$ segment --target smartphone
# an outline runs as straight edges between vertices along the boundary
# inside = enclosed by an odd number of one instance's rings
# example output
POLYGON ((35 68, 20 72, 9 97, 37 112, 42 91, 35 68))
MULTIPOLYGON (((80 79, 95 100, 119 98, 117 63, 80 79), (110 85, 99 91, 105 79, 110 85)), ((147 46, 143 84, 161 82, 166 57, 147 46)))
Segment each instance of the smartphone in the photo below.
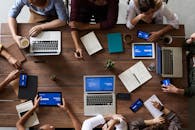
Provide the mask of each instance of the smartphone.
POLYGON ((143 105, 143 101, 141 99, 137 99, 130 107, 130 108, 133 112, 137 112, 143 105))
POLYGON ((116 99, 123 100, 129 100, 130 98, 130 93, 117 93, 116 97, 118 98, 116 99))
POLYGON ((21 73, 19 79, 19 87, 27 87, 27 80, 28 78, 27 74, 23 73, 21 73))
POLYGON ((165 79, 161 81, 161 84, 165 86, 165 87, 169 85, 170 85, 171 82, 170 79, 165 79))
POLYGON ((143 39, 147 40, 149 38, 150 34, 150 33, 139 30, 137 32, 137 37, 143 39))

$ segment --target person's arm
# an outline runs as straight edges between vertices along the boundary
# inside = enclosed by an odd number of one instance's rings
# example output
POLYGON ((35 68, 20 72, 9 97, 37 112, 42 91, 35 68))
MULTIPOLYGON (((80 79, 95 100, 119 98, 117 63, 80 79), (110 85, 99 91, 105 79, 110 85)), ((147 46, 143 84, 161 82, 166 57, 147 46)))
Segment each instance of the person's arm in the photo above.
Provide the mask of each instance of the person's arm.
POLYGON ((105 29, 113 27, 116 23, 118 19, 119 4, 118 6, 119 2, 119 0, 107 0, 108 8, 107 16, 105 21, 100 22, 100 27, 101 29, 105 29))
POLYGON ((136 16, 135 4, 134 0, 131 0, 128 7, 127 14, 128 12, 127 17, 127 23, 126 24, 127 28, 132 29, 134 28, 137 23, 138 23, 141 18, 141 15, 136 16))
POLYGON ((184 95, 184 89, 178 88, 175 86, 171 84, 167 86, 163 86, 162 84, 162 88, 163 92, 168 93, 173 93, 177 94, 184 95))
POLYGON ((38 107, 39 102, 40 98, 38 98, 38 95, 37 95, 34 100, 34 104, 33 108, 26 113, 17 121, 16 126, 18 130, 25 130, 25 126, 24 126, 26 122, 31 116, 38 107))
POLYGON ((63 99, 63 105, 59 105, 58 103, 58 105, 63 111, 67 113, 71 120, 75 129, 76 130, 81 130, 81 123, 80 122, 73 112, 71 108, 67 102, 66 103, 63 97, 62 101, 63 99))

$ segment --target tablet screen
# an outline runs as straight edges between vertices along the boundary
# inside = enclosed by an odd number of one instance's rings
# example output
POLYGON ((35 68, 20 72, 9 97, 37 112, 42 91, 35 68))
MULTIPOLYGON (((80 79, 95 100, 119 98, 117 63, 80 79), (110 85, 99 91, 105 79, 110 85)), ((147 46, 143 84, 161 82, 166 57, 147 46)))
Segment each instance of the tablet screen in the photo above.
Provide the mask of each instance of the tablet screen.
POLYGON ((143 44, 141 43, 134 43, 132 47, 133 51, 132 50, 133 55, 133 59, 134 58, 140 59, 138 58, 143 59, 154 58, 154 54, 155 56, 154 51, 154 44, 152 43, 146 43, 148 44, 144 43, 143 44))
POLYGON ((61 92, 38 92, 39 97, 41 97, 40 102, 39 100, 39 105, 42 106, 57 106, 57 104, 62 104, 62 96, 61 92))

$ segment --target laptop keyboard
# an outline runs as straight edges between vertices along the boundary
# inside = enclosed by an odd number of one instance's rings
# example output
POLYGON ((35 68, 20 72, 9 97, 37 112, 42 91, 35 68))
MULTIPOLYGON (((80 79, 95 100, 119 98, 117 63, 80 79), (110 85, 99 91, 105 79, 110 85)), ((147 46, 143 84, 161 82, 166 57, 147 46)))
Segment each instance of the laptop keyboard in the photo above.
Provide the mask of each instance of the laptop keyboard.
POLYGON ((163 51, 163 55, 164 67, 163 70, 164 68, 164 73, 167 74, 173 74, 173 55, 171 50, 167 49, 166 49, 164 50, 163 51))
POLYGON ((38 50, 42 51, 53 50, 54 51, 58 50, 58 41, 33 41, 32 44, 32 50, 35 51, 40 51, 38 50))
POLYGON ((112 105, 113 103, 113 99, 112 95, 91 95, 89 96, 88 94, 87 99, 87 105, 112 105))

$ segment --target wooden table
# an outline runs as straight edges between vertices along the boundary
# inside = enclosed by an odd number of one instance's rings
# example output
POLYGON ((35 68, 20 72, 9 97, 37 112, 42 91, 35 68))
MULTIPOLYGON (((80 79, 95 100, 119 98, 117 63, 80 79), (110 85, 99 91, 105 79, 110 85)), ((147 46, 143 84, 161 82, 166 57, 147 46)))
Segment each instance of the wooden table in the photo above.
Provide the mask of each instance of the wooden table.
MULTIPOLYGON (((138 29, 140 29, 148 32, 157 30, 163 27, 165 25, 139 25, 134 29, 130 31, 123 25, 116 25, 113 29, 105 30, 100 30, 94 31, 98 38, 104 49, 96 54, 89 56, 84 48, 83 50, 84 60, 77 60, 73 55, 74 47, 69 28, 65 28, 55 29, 62 31, 62 51, 61 55, 57 56, 31 57, 27 56, 27 61, 23 65, 23 69, 29 74, 34 75, 38 75, 38 91, 61 91, 66 99, 71 104, 76 115, 82 121, 89 117, 83 116, 83 75, 116 75, 116 93, 121 92, 128 92, 118 77, 119 74, 140 60, 133 60, 131 56, 131 46, 124 43, 124 52, 117 54, 109 54, 107 43, 107 33, 121 32, 123 35, 128 33, 133 35, 134 41, 139 42, 143 42, 143 40, 136 38, 136 33, 138 29), (107 59, 111 59, 116 62, 114 71, 105 70, 105 63, 107 59), (55 74, 57 77, 57 81, 52 81, 49 76, 55 74), (46 63, 34 63, 38 60, 42 60, 46 63)), ((160 83, 161 77, 154 72, 151 72, 152 76, 152 79, 131 93, 131 101, 121 101, 117 100, 117 113, 123 114, 130 121, 136 118, 142 117, 145 119, 153 118, 144 106, 137 113, 133 113, 128 107, 138 98, 140 98, 144 101, 154 94, 156 94, 165 106, 176 112, 181 118, 185 128, 188 124, 188 100, 182 96, 171 94, 166 94, 161 91, 160 83)), ((57 127, 69 128, 73 126, 67 115, 57 108, 53 107, 40 107, 37 113, 41 124, 50 123, 57 127)), ((17 101, 10 102, 0 102, 0 126, 15 126, 16 121, 18 120, 18 117, 15 106, 21 102, 17 101)), ((12 38, 7 24, 1 24, 0 41, 5 44, 14 42, 12 38)), ((187 87, 187 75, 186 58, 183 54, 183 67, 184 73, 183 78, 179 78, 173 79, 173 84, 183 88, 187 87)), ((13 69, 2 57, 0 60, 1 67, 0 68, 0 81, 2 81, 9 72, 13 69)), ((0 95, 0 99, 17 99, 17 97, 9 85, 0 95)), ((29 30, 34 24, 18 24, 18 34, 27 35, 29 30)), ((171 31, 169 35, 177 36, 185 36, 184 30, 184 26, 180 24, 180 29, 171 31)), ((170 46, 181 46, 184 40, 184 37, 182 38, 173 38, 173 42, 170 46)), ((147 66, 156 60, 143 60, 144 64, 147 66)), ((85 35, 88 32, 83 32, 79 35, 85 35)))

